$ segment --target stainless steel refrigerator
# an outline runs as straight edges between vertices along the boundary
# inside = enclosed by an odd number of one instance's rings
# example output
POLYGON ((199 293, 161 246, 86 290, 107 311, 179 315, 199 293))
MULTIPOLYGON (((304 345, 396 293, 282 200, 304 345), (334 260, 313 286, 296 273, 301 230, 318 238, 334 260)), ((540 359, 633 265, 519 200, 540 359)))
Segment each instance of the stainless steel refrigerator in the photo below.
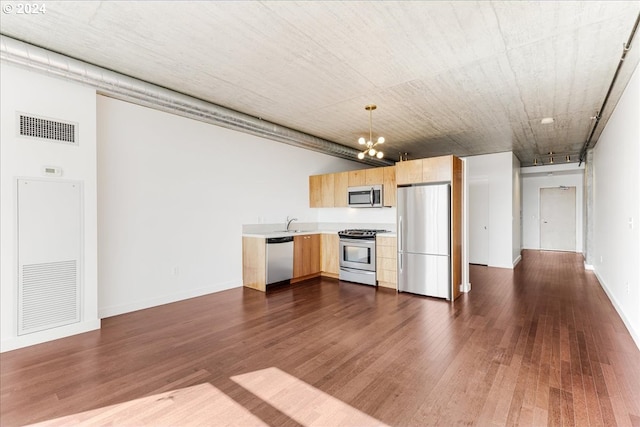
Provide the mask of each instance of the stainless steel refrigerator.
POLYGON ((450 184, 433 184, 398 187, 397 199, 398 255, 398 290, 428 296, 451 299, 451 225, 450 213, 451 195, 450 184))

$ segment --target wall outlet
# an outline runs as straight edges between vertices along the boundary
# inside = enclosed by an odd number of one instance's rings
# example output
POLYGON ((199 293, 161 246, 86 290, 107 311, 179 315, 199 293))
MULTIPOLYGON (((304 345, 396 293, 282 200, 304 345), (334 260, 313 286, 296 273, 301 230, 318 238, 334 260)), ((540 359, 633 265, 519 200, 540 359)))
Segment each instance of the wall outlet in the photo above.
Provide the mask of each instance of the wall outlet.
POLYGON ((603 257, 601 254, 600 259, 600 263, 604 262, 603 261, 603 257))

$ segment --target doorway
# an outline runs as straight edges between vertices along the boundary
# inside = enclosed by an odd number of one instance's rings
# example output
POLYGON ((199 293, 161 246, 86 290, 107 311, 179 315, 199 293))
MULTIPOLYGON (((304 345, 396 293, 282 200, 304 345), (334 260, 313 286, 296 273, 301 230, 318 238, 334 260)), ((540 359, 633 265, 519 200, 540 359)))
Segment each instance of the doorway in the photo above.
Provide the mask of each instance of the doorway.
POLYGON ((571 187, 562 186, 553 188, 540 188, 540 249, 545 250, 567 251, 576 252, 576 187, 571 187))
POLYGON ((489 261, 489 184, 487 178, 470 180, 468 185, 469 191, 469 211, 468 215, 469 221, 469 263, 473 264, 488 265, 489 261))

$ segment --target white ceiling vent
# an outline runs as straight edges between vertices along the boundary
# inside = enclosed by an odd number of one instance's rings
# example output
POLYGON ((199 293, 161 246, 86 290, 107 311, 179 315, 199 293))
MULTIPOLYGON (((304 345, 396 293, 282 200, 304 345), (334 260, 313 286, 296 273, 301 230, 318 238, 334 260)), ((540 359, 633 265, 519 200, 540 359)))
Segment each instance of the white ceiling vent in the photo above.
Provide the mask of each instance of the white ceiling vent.
POLYGON ((22 113, 18 113, 18 128, 20 136, 45 140, 53 142, 68 143, 66 144, 78 145, 78 123, 55 120, 22 113))

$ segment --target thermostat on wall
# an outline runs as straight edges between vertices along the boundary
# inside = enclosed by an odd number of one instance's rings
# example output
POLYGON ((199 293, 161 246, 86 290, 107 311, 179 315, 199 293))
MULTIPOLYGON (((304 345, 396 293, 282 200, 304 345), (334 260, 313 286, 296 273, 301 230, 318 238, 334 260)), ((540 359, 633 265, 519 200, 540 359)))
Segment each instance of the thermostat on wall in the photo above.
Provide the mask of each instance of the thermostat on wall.
POLYGON ((60 167, 52 166, 45 166, 44 165, 43 170, 44 175, 49 176, 62 176, 62 170, 60 167))

